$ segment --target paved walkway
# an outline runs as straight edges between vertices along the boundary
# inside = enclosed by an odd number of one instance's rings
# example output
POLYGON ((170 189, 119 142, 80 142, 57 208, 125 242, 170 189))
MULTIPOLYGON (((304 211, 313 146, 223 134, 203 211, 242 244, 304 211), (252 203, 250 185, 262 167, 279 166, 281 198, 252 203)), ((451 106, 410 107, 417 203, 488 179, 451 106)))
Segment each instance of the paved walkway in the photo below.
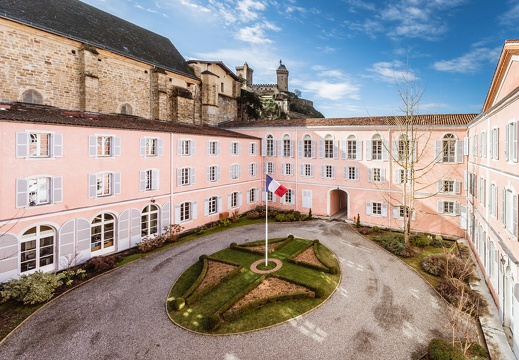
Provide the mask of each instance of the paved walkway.
POLYGON ((264 226, 254 225, 207 236, 195 241, 179 245, 130 264, 98 278, 54 301, 33 316, 0 345, 0 359, 207 359, 230 360, 267 359, 416 359, 424 354, 428 341, 435 336, 449 336, 450 330, 445 314, 445 304, 423 279, 397 259, 357 234, 344 222, 314 221, 294 224, 269 224, 269 236, 273 238, 292 234, 309 239, 318 239, 336 253, 340 261, 343 275, 340 285, 332 297, 320 307, 305 315, 271 328, 239 335, 221 336, 200 335, 181 329, 170 321, 165 312, 165 301, 171 286, 182 272, 203 254, 210 254, 228 246, 233 241, 240 243, 264 238, 264 226))

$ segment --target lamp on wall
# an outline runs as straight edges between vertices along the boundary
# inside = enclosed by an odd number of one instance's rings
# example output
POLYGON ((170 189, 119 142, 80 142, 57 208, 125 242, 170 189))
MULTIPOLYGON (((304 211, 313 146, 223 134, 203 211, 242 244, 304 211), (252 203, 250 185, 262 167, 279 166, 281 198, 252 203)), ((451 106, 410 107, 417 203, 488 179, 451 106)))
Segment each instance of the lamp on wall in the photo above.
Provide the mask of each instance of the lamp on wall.
POLYGON ((151 203, 155 203, 155 199, 151 199, 151 203))
POLYGON ((507 256, 503 254, 501 254, 501 259, 500 261, 503 266, 504 266, 507 261, 508 256, 507 256))

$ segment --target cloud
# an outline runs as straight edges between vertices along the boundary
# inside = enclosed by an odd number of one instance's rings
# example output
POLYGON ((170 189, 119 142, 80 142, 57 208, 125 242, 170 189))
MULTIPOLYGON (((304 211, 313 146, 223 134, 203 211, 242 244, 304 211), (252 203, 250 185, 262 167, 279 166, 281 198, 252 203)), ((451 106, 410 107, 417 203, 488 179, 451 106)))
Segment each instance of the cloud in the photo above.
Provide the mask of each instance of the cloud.
POLYGON ((265 10, 266 6, 263 2, 251 0, 243 0, 237 2, 237 8, 241 14, 241 18, 245 20, 254 20, 258 18, 258 11, 265 10))
POLYGON ((210 10, 206 7, 196 4, 188 0, 180 0, 180 4, 189 8, 195 11, 210 12, 210 10))
POLYGON ((344 98, 348 98, 358 100, 359 98, 358 91, 359 93, 359 86, 355 84, 346 82, 333 82, 326 80, 316 81, 304 82, 301 87, 301 91, 306 92, 312 93, 321 98, 326 99, 332 100, 336 101, 344 98))
POLYGON ((416 76, 412 70, 405 68, 403 62, 395 60, 391 62, 381 62, 375 63, 372 67, 367 69, 370 72, 375 74, 372 78, 386 82, 391 83, 397 83, 404 80, 407 81, 416 81, 420 78, 416 76))
POLYGON ((432 67, 437 71, 453 73, 460 73, 464 74, 475 73, 480 69, 483 63, 490 62, 490 63, 495 62, 495 59, 499 57, 500 49, 498 48, 491 49, 483 47, 478 47, 459 57, 449 60, 443 60, 435 62, 432 67))
POLYGON ((239 29, 235 37, 239 40, 253 44, 268 44, 272 43, 272 40, 268 38, 265 33, 265 30, 280 31, 280 28, 269 22, 265 22, 263 23, 259 23, 252 26, 239 29))
POLYGON ((512 8, 499 17, 499 21, 501 25, 506 26, 514 26, 515 28, 517 21, 518 16, 519 18, 519 4, 515 4, 512 8))

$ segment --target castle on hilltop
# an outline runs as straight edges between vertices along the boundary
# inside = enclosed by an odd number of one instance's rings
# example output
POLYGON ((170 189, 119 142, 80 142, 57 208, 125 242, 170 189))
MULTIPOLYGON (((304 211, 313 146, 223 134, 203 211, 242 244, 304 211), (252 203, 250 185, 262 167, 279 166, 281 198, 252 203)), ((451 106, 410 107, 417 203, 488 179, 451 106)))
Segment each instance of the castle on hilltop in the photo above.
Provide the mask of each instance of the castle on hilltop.
POLYGON ((252 92, 259 96, 262 101, 264 108, 263 118, 274 119, 293 119, 315 117, 325 117, 313 107, 313 102, 309 100, 300 98, 299 95, 288 90, 288 83, 289 71, 280 59, 280 64, 276 71, 277 81, 275 84, 253 84, 253 70, 246 61, 243 66, 236 66, 236 74, 240 79, 242 83, 242 89, 248 91, 252 92))

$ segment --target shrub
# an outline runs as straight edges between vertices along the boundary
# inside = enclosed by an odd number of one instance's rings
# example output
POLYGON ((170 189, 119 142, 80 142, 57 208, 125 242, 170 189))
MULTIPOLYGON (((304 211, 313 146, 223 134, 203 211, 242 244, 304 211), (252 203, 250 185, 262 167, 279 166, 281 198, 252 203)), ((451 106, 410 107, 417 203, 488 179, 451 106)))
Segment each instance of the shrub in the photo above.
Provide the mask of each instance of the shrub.
POLYGON ((459 348, 455 347, 449 342, 445 340, 439 338, 435 338, 429 343, 428 350, 429 356, 431 360, 463 360, 467 358, 465 356, 459 348))
POLYGON ((337 266, 332 266, 331 268, 330 266, 329 273, 333 275, 339 274, 338 273, 339 271, 337 266))
POLYGON ((94 273, 95 274, 104 272, 111 269, 115 267, 115 257, 111 256, 98 256, 90 259, 85 262, 82 266, 83 269, 90 273, 94 273))
POLYGON ((286 213, 286 221, 291 222, 295 221, 296 220, 296 216, 292 213, 288 213, 287 215, 286 213))
POLYGON ((443 276, 445 271, 445 258, 442 253, 437 255, 432 255, 427 257, 422 260, 420 264, 423 270, 428 273, 435 276, 443 276))
POLYGON ((371 229, 363 227, 358 230, 360 234, 365 235, 367 235, 371 233, 372 231, 371 229))
POLYGON ((286 216, 286 214, 284 214, 278 213, 275 217, 275 221, 279 222, 283 222, 287 221, 286 216))
POLYGON ((373 226, 371 229, 372 231, 378 233, 376 232, 380 232, 380 228, 377 226, 373 226))
POLYGON ((360 228, 360 214, 357 214, 356 222, 355 226, 356 228, 360 228))
POLYGON ((222 321, 222 319, 218 314, 214 314, 208 318, 207 321, 207 329, 209 330, 213 330, 217 329, 220 325, 222 321))
POLYGON ((380 240, 380 242, 385 249, 398 256, 409 256, 410 252, 405 243, 404 234, 394 233, 393 234, 389 234, 385 237, 380 240))
POLYGON ((468 280, 472 273, 472 264, 469 259, 462 259, 450 253, 445 253, 430 256, 425 258, 421 263, 422 268, 427 272, 433 275, 449 278, 455 278, 463 282, 468 280))
POLYGON ((478 308, 480 298, 477 292, 471 290, 469 286, 455 279, 449 278, 451 279, 444 279, 441 283, 436 286, 436 290, 448 301, 455 306, 459 306, 462 310, 475 316, 478 308), (460 305, 460 300, 462 302, 460 305))
POLYGON ((229 226, 231 223, 231 221, 227 218, 225 219, 219 220, 220 224, 225 227, 229 226))
POLYGON ((75 277, 77 279, 85 279, 87 276, 85 269, 79 268, 77 269, 69 269, 62 272, 60 274, 63 278, 66 286, 71 286, 74 281, 75 277))
POLYGON ((434 239, 433 237, 429 235, 430 240, 431 238, 430 245, 437 248, 442 248, 447 247, 446 243, 444 242, 442 237, 439 235, 434 236, 434 239))
POLYGON ((252 220, 255 220, 259 218, 260 217, 260 213, 257 211, 253 210, 248 212, 247 217, 252 220))
POLYGON ((163 228, 164 231, 163 236, 165 238, 165 242, 171 243, 177 241, 179 238, 180 234, 184 229, 184 227, 178 224, 172 224, 163 228))
POLYGON ((310 207, 308 215, 308 220, 311 220, 313 217, 312 213, 312 209, 310 207))
POLYGON ((55 290, 63 284, 61 280, 65 275, 63 273, 59 274, 53 273, 44 273, 39 271, 27 275, 23 275, 18 279, 12 279, 3 284, 0 293, 1 303, 11 299, 26 304, 35 304, 45 302, 51 299, 54 295, 55 290))
POLYGON ((176 298, 172 303, 173 309, 177 311, 182 309, 185 305, 185 299, 181 297, 180 298, 176 298))
POLYGON ((412 235, 410 239, 410 243, 415 246, 422 248, 429 246, 431 241, 428 236, 424 235, 412 235))
POLYGON ((240 219, 239 209, 236 209, 232 211, 231 216, 231 220, 234 224, 235 223, 240 219))
POLYGON ((310 219, 307 214, 300 214, 299 217, 299 221, 305 221, 310 219))
POLYGON ((142 252, 149 252, 153 250, 162 246, 166 241, 166 237, 160 235, 154 234, 149 236, 145 236, 141 241, 136 244, 137 248, 142 252))
POLYGON ((299 220, 300 216, 302 215, 300 211, 293 211, 293 213, 296 219, 299 220))
POLYGON ((293 240, 294 239, 294 235, 293 234, 289 234, 291 235, 287 235, 289 236, 287 237, 289 240, 293 240))

